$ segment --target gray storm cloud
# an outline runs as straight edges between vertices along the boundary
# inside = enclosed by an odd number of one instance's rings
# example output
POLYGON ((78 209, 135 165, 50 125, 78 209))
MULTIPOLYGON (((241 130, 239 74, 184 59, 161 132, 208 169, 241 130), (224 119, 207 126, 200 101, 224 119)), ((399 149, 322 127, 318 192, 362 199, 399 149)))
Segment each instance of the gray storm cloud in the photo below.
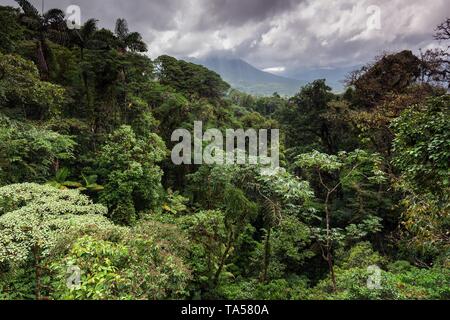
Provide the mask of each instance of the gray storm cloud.
MULTIPOLYGON (((214 53, 227 54, 239 57, 261 68, 285 68, 286 72, 295 69, 313 67, 336 67, 356 65, 363 63, 382 53, 408 48, 414 50, 431 46, 433 42, 433 31, 437 24, 444 20, 450 11, 450 4, 448 0, 338 0, 166 0, 162 1, 148 0, 121 1, 117 0, 45 0, 45 8, 59 7, 64 9, 71 4, 80 5, 83 20, 98 18, 101 26, 113 28, 115 20, 120 17, 128 20, 130 29, 140 32, 148 43, 152 58, 162 54, 174 55, 178 57, 207 55, 214 53), (368 10, 371 6, 379 9, 380 19, 380 29, 368 30, 367 22, 372 16, 368 10)), ((16 5, 13 0, 0 0, 1 5, 16 5)), ((40 9, 41 0, 30 1, 40 9)))

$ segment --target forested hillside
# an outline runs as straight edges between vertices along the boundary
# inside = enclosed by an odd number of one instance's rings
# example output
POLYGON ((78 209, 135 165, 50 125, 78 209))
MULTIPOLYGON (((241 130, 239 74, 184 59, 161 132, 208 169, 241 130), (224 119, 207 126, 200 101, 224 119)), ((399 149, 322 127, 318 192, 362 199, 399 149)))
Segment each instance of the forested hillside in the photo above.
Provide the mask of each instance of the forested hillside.
POLYGON ((125 20, 118 18, 115 30, 100 29, 96 19, 87 20, 80 30, 68 30, 62 10, 52 9, 41 15, 27 0, 17 0, 20 8, 0 7, 0 228, 0 299, 443 299, 450 299, 449 241, 450 77, 450 20, 436 22, 436 41, 443 49, 429 50, 416 57, 411 51, 387 53, 349 75, 346 92, 338 96, 320 79, 298 89, 293 97, 254 97, 231 88, 219 75, 199 65, 164 56, 152 60, 145 54, 150 48, 125 20), (170 157, 172 131, 181 128, 192 130, 195 121, 203 121, 204 127, 225 130, 231 128, 280 129, 281 170, 267 177, 254 165, 174 165, 170 157))

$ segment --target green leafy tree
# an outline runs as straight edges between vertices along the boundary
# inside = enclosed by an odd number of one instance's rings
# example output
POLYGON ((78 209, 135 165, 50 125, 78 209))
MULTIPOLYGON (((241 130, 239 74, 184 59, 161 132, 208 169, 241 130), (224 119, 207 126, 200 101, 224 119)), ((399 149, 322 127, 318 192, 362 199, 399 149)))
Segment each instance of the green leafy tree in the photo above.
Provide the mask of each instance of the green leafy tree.
POLYGON ((10 7, 6 7, 0 6, 0 24, 2 25, 2 29, 0 31, 0 50, 4 53, 12 53, 16 51, 18 46, 18 42, 24 38, 24 29, 18 22, 19 10, 10 7))
MULTIPOLYGON (((262 205, 261 213, 264 224, 264 230, 262 256, 262 270, 259 276, 260 282, 264 283, 269 280, 269 274, 271 263, 273 259, 272 238, 275 229, 277 241, 281 237, 290 237, 287 233, 283 233, 283 230, 289 231, 291 227, 303 230, 294 241, 307 242, 300 234, 304 233, 303 225, 292 215, 297 214, 303 210, 303 205, 310 199, 313 194, 307 181, 301 181, 282 169, 270 175, 257 174, 254 180, 249 183, 247 188, 252 191, 259 200, 262 205), (288 221, 290 221, 290 227, 288 221)), ((293 244, 285 244, 288 246, 293 244)))
POLYGON ((42 14, 27 0, 15 0, 24 12, 20 17, 23 24, 32 31, 32 38, 36 44, 36 51, 35 56, 36 62, 43 80, 48 80, 50 75, 49 64, 50 48, 47 41, 50 40, 61 43, 65 43, 67 37, 67 27, 65 21, 65 16, 63 11, 59 9, 52 9, 42 14))
POLYGON ((132 229, 126 228, 115 237, 105 237, 100 233, 75 238, 59 259, 52 259, 51 268, 55 280, 51 282, 53 290, 50 295, 55 299, 94 300, 114 299, 119 300, 147 300, 180 299, 186 297, 188 284, 190 279, 190 272, 185 261, 189 243, 177 227, 153 222, 145 222, 132 229), (75 290, 66 286, 67 269, 75 265, 81 269, 80 287, 75 290))
POLYGON ((88 106, 91 102, 91 97, 89 85, 88 80, 88 70, 86 70, 85 59, 85 50, 88 49, 99 47, 99 40, 96 39, 95 36, 97 32, 97 20, 93 19, 89 19, 83 25, 80 30, 74 29, 71 34, 71 42, 78 46, 80 50, 80 58, 82 63, 81 68, 81 74, 83 81, 86 97, 86 99, 88 106))
POLYGON ((95 36, 97 31, 97 20, 93 19, 88 19, 84 24, 80 29, 81 30, 75 29, 72 32, 72 37, 71 42, 78 46, 80 50, 80 57, 83 62, 84 59, 84 53, 86 49, 95 48, 96 46, 96 40, 95 36))
POLYGON ((217 274, 219 270, 219 266, 222 262, 222 259, 228 255, 230 249, 226 247, 229 241, 225 220, 225 214, 218 210, 208 210, 204 211, 200 211, 192 215, 187 215, 180 218, 177 223, 187 234, 190 240, 191 245, 190 252, 190 264, 195 276, 195 282, 196 286, 192 289, 200 290, 203 294, 214 288, 217 274))
POLYGON ((300 152, 308 152, 312 148, 323 150, 330 154, 336 153, 338 145, 336 140, 338 138, 333 131, 332 124, 330 120, 325 117, 329 109, 328 105, 333 101, 334 97, 329 86, 326 85, 325 80, 317 80, 302 88, 298 94, 291 98, 288 105, 277 111, 276 118, 279 122, 283 124, 282 128, 286 131, 286 145, 289 149, 293 148, 299 154, 298 148, 302 147, 308 149, 300 152))
POLYGON ((186 95, 188 97, 192 96, 199 98, 203 97, 209 99, 216 100, 224 96, 230 87, 226 82, 224 82, 218 74, 202 66, 180 60, 165 55, 159 57, 156 62, 158 66, 158 70, 157 74, 161 84, 170 86, 186 95))
POLYGON ((272 115, 283 108, 287 104, 287 100, 283 98, 282 98, 277 94, 275 94, 270 97, 262 97, 257 99, 255 103, 255 107, 254 108, 260 113, 265 116, 270 116, 272 115))
POLYGON ((37 128, 31 125, 18 122, 0 115, 0 185, 23 182, 45 182, 58 171, 61 161, 71 160, 74 156, 75 143, 70 137, 51 131, 37 128))
POLYGON ((437 267, 435 268, 421 269, 411 266, 407 261, 399 261, 388 264, 388 261, 377 252, 372 249, 370 243, 364 242, 356 245, 339 257, 337 262, 336 273, 337 277, 338 291, 329 290, 332 288, 329 278, 320 282, 311 290, 308 299, 365 300, 413 300, 418 299, 425 300, 448 299, 449 293, 447 283, 450 275, 447 269, 437 267), (379 267, 377 274, 379 277, 373 285, 377 285, 377 288, 368 287, 368 279, 374 280, 373 266, 379 267))
POLYGON ((137 220, 139 211, 159 209, 163 194, 161 183, 162 172, 157 163, 163 160, 166 155, 165 145, 159 136, 151 134, 144 138, 138 138, 130 126, 123 126, 110 135, 98 158, 100 180, 105 188, 99 199, 108 207, 110 218, 117 223, 130 224, 137 220))
POLYGON ((100 229, 109 227, 110 223, 104 216, 106 212, 106 208, 100 205, 95 205, 85 196, 81 195, 76 191, 61 191, 50 186, 43 186, 35 184, 16 184, 0 188, 0 268, 5 271, 10 278, 9 280, 14 281, 14 270, 18 268, 30 268, 34 275, 33 279, 35 298, 40 300, 45 290, 43 282, 47 272, 46 259, 51 256, 60 239, 71 231, 87 229, 94 225, 100 229))
POLYGON ((363 67, 359 70, 350 75, 349 84, 355 88, 354 97, 354 103, 361 108, 370 108, 378 104, 388 95, 393 93, 398 94, 403 92, 420 77, 421 71, 421 64, 420 59, 415 56, 411 51, 406 50, 393 54, 387 54, 381 57, 374 63, 363 67))
POLYGON ((190 176, 190 181, 192 185, 191 189, 194 193, 194 199, 203 205, 208 211, 202 211, 198 214, 210 213, 224 216, 220 218, 224 236, 218 240, 223 242, 220 249, 217 253, 217 267, 210 273, 209 280, 213 288, 217 287, 224 270, 234 254, 240 238, 245 232, 249 222, 255 218, 257 213, 257 205, 246 196, 245 191, 240 188, 234 182, 238 170, 232 166, 227 166, 226 168, 216 167, 203 167, 196 173, 190 176), (200 190, 198 182, 206 178, 207 182, 206 190, 200 190))
POLYGON ((335 246, 345 240, 353 239, 354 240, 364 238, 369 234, 374 232, 381 231, 380 218, 366 209, 366 205, 367 190, 380 185, 385 182, 385 176, 380 167, 380 159, 378 155, 374 154, 370 154, 361 150, 357 150, 351 153, 340 152, 337 156, 324 154, 316 151, 312 153, 298 156, 297 164, 300 168, 312 170, 319 178, 319 189, 323 199, 323 209, 325 214, 325 218, 320 226, 313 228, 314 236, 317 240, 321 249, 324 260, 327 261, 334 291, 337 290, 336 278, 334 269, 333 256, 333 251, 335 246), (352 210, 349 219, 352 223, 346 224, 344 229, 337 226, 334 222, 333 203, 336 199, 336 195, 341 188, 346 189, 352 189, 356 191, 357 195, 358 206, 352 210), (359 223, 355 222, 359 219, 359 223))
POLYGON ((393 123, 392 127, 396 135, 394 142, 394 156, 393 163, 400 175, 397 182, 397 187, 406 194, 403 200, 405 210, 403 220, 409 245, 413 248, 422 248, 421 252, 428 252, 432 257, 448 251, 449 203, 450 176, 449 172, 450 144, 450 128, 448 119, 450 115, 450 100, 447 94, 446 96, 429 99, 426 103, 414 106, 407 110, 393 123))
POLYGON ((65 102, 65 89, 60 86, 40 80, 38 72, 34 64, 30 61, 16 55, 5 55, 0 52, 0 112, 31 119, 40 120, 44 120, 59 115, 65 102))
POLYGON ((135 32, 130 33, 128 27, 128 22, 124 19, 118 19, 116 22, 115 33, 117 40, 117 45, 120 52, 125 53, 128 49, 133 52, 147 52, 147 46, 143 40, 141 35, 139 33, 135 32))

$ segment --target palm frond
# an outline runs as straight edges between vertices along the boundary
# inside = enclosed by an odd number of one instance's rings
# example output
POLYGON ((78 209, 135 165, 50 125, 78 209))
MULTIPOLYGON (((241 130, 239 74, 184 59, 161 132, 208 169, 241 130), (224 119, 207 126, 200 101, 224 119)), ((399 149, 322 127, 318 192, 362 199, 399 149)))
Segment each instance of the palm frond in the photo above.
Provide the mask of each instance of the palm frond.
POLYGON ((147 50, 147 46, 143 40, 141 35, 137 32, 133 32, 127 36, 125 42, 127 46, 131 51, 136 52, 146 52, 147 50))
POLYGON ((45 13, 43 15, 44 19, 49 22, 55 22, 59 23, 64 21, 65 19, 65 14, 62 10, 54 8, 49 10, 45 13))
POLYGON ((94 19, 90 19, 86 21, 81 30, 81 34, 84 40, 86 41, 87 39, 92 37, 97 30, 97 24, 98 20, 94 19))
POLYGON ((105 29, 102 29, 98 31, 93 35, 92 43, 91 43, 94 48, 101 49, 109 49, 115 46, 115 44, 117 41, 117 39, 114 34, 110 31, 105 29))
POLYGON ((116 22, 115 33, 118 38, 122 40, 125 40, 129 33, 128 24, 126 20, 121 18, 118 18, 116 22))
POLYGON ((70 170, 68 168, 64 167, 62 168, 60 168, 56 173, 55 177, 55 181, 62 183, 66 180, 70 173, 70 170))
POLYGON ((26 15, 37 17, 40 15, 39 12, 29 1, 25 0, 15 0, 15 1, 21 8, 25 14, 26 15))
POLYGON ((281 205, 277 202, 273 201, 269 198, 265 198, 264 203, 265 218, 267 222, 271 225, 275 225, 279 224, 282 220, 282 210, 281 205))

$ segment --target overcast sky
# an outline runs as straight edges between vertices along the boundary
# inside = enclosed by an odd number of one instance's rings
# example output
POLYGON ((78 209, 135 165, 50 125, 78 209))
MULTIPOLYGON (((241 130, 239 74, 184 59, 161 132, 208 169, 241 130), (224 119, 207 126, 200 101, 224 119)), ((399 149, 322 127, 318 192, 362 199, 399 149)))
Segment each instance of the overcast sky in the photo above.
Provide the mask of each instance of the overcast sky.
MULTIPOLYGON (((212 53, 237 56, 260 68, 280 73, 305 68, 331 68, 357 65, 367 62, 385 51, 393 51, 408 48, 414 50, 435 45, 432 37, 434 28, 446 18, 450 16, 450 0, 444 0, 180 0, 45 0, 45 8, 58 7, 64 9, 70 4, 80 5, 83 21, 93 17, 98 19, 101 26, 112 28, 117 17, 122 17, 128 20, 130 31, 139 31, 149 45, 151 58, 165 53, 178 57, 207 55, 212 53)), ((0 0, 0 4, 15 5, 13 0, 0 0)), ((41 0, 31 0, 36 7, 41 8, 41 0)))

